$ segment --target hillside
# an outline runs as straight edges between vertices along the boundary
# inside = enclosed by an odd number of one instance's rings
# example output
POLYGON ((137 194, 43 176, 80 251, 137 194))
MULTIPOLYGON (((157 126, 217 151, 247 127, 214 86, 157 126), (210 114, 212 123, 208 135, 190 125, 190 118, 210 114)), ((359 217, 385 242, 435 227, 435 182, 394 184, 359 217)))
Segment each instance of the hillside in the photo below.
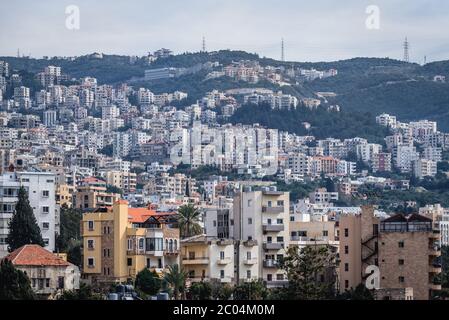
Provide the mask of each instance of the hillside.
MULTIPOLYGON (((188 67, 209 61, 216 61, 224 65, 241 60, 257 60, 261 65, 282 66, 286 68, 297 67, 309 69, 326 70, 333 68, 338 70, 337 76, 299 84, 291 87, 280 87, 267 82, 257 83, 257 87, 266 87, 273 90, 280 90, 301 97, 314 97, 316 92, 334 92, 337 96, 328 100, 328 104, 337 104, 350 114, 369 112, 373 117, 379 113, 386 112, 396 115, 401 122, 426 118, 438 121, 440 128, 449 131, 449 84, 433 82, 433 76, 443 75, 449 78, 449 61, 432 62, 423 66, 386 58, 360 58, 331 62, 282 62, 241 51, 222 50, 217 52, 205 53, 185 53, 158 60, 149 65, 142 59, 137 59, 134 63, 130 63, 130 56, 104 55, 103 59, 94 59, 89 56, 84 56, 71 60, 66 60, 53 58, 49 60, 24 58, 0 57, 10 63, 12 69, 21 70, 23 74, 40 72, 47 65, 61 66, 71 78, 79 78, 85 76, 92 76, 97 78, 101 84, 114 84, 142 77, 145 69, 167 67, 188 67)), ((149 88, 156 93, 180 90, 188 92, 190 96, 189 102, 194 102, 207 92, 213 89, 222 90, 254 86, 244 82, 238 82, 226 77, 204 81, 205 71, 179 78, 151 82, 145 81, 135 82, 131 85, 149 88)), ((254 122, 258 116, 254 115, 254 122)))

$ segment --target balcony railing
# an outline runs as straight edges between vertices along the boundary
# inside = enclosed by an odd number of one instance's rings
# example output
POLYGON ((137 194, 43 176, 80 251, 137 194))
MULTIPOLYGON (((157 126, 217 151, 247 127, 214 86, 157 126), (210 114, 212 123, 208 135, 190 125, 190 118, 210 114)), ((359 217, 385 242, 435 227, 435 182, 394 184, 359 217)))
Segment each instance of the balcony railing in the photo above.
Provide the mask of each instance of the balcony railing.
POLYGON ((217 260, 217 264, 220 265, 226 265, 230 263, 231 263, 232 259, 228 257, 225 257, 225 258, 217 260))
POLYGON ((252 258, 250 259, 244 259, 243 262, 245 265, 252 265, 256 264, 258 260, 256 258, 252 258))
POLYGON ((264 224, 262 228, 264 232, 279 232, 284 231, 284 225, 278 224, 274 225, 270 224, 264 224))
POLYGON ((284 248, 284 243, 279 242, 277 243, 270 243, 267 242, 263 243, 263 248, 266 250, 279 250, 284 248))
POLYGON ((195 265, 208 264, 209 262, 209 257, 195 257, 189 258, 191 257, 187 257, 182 259, 182 263, 185 265, 195 265))
POLYGON ((284 206, 271 207, 267 206, 262 206, 262 211, 263 213, 267 213, 276 214, 284 212, 284 206))
POLYGON ((263 261, 263 267, 266 268, 278 268, 279 266, 279 262, 275 260, 271 259, 268 259, 263 261))

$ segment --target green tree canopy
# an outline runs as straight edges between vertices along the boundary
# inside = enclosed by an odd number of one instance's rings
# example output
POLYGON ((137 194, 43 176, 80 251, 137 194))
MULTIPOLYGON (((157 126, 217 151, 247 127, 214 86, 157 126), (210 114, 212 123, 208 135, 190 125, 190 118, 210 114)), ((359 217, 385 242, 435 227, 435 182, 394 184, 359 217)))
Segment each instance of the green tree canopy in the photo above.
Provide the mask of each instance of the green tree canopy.
POLYGON ((235 300, 261 300, 266 299, 267 295, 268 295, 268 291, 264 284, 261 280, 256 281, 246 282, 234 287, 233 295, 235 300))
POLYGON ((178 264, 176 264, 168 267, 168 271, 165 273, 164 278, 165 283, 171 288, 173 296, 175 300, 178 300, 181 294, 185 294, 185 289, 187 276, 188 276, 186 271, 181 268, 178 264))
POLYGON ((41 233, 28 198, 27 192, 24 187, 20 187, 18 194, 18 199, 12 219, 9 224, 9 233, 6 241, 9 246, 9 251, 11 252, 27 244, 36 244, 44 247, 44 242, 42 238, 41 233))
POLYGON ((35 296, 30 284, 30 280, 26 274, 20 270, 16 269, 12 263, 12 262, 7 259, 3 259, 0 263, 0 300, 34 300, 35 296))
POLYGON ((137 274, 135 282, 135 285, 137 289, 148 295, 156 295, 159 291, 161 288, 161 280, 158 275, 155 271, 151 271, 146 268, 145 268, 137 274))

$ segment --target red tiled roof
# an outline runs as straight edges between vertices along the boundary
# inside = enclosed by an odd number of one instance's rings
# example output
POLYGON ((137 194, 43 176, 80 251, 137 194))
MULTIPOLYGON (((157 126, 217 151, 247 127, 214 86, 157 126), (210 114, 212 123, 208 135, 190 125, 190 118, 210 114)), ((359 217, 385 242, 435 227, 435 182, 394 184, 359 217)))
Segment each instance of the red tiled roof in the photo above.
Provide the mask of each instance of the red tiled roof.
POLYGON ((50 252, 38 245, 33 245, 25 245, 17 249, 4 258, 11 261, 14 265, 23 266, 69 266, 70 264, 66 261, 50 252))

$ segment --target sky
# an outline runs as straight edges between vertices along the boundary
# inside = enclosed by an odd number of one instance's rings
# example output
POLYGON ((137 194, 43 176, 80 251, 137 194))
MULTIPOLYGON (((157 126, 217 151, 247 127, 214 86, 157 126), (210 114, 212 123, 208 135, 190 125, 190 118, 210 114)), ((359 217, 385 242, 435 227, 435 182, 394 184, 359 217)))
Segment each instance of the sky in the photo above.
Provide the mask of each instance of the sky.
POLYGON ((19 48, 21 54, 37 57, 48 56, 77 56, 95 52, 140 56, 163 47, 172 49, 176 53, 201 51, 203 35, 206 40, 207 52, 222 49, 243 50, 276 59, 281 59, 281 39, 284 38, 285 59, 289 61, 332 61, 357 57, 386 57, 402 59, 404 38, 408 37, 410 44, 410 60, 422 64, 425 55, 428 61, 449 60, 449 0, 349 0, 340 1, 320 0, 166 0, 162 1, 146 0, 38 0, 0 0, 0 56, 16 56, 19 48), (70 5, 79 7, 79 29, 68 29, 65 22, 69 17, 65 8, 70 5), (366 20, 375 16, 365 12, 370 4, 379 8, 379 29, 366 28, 366 20))

